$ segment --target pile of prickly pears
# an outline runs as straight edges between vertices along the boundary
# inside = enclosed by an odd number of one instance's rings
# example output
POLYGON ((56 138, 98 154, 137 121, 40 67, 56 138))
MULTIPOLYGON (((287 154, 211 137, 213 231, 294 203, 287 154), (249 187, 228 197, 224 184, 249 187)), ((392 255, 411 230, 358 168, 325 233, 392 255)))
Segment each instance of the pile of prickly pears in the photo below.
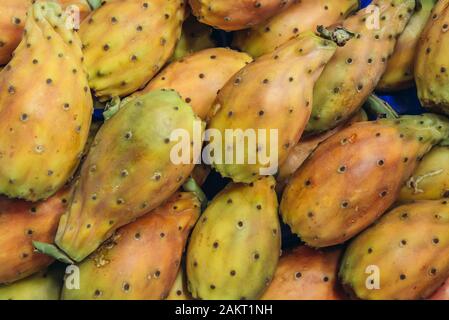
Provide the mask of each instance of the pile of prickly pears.
POLYGON ((1 0, 0 9, 0 299, 64 300, 254 300, 449 299, 449 51, 449 0, 372 0, 361 4, 355 0, 1 0), (387 103, 405 95, 415 96, 420 108, 387 103))

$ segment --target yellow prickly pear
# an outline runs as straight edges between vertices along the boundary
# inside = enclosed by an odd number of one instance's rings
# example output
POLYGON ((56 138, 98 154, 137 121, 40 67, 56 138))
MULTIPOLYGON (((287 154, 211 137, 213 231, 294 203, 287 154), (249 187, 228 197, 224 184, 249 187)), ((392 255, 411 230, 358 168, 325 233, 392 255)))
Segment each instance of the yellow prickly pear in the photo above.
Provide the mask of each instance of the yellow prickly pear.
MULTIPOLYGON (((8 63, 13 52, 20 43, 25 25, 26 15, 27 9, 37 0, 2 0, 0 3, 0 65, 8 63)), ((82 20, 87 16, 90 11, 90 7, 86 0, 46 0, 49 1, 57 2, 62 5, 64 9, 74 10, 74 5, 78 11, 80 20, 82 20)))
POLYGON ((312 247, 324 247, 342 243, 358 234, 382 215, 396 200, 403 184, 415 170, 419 160, 434 146, 449 136, 449 122, 446 118, 431 114, 427 114, 420 116, 404 116, 398 119, 383 119, 373 122, 359 122, 345 128, 322 143, 292 177, 283 194, 281 205, 282 218, 302 240, 312 247))
POLYGON ((189 176, 193 169, 196 158, 193 145, 188 144, 188 162, 172 159, 172 154, 178 143, 171 139, 174 130, 182 130, 188 133, 189 137, 201 137, 202 131, 201 121, 194 114, 191 107, 182 100, 175 91, 156 90, 131 100, 100 128, 89 153, 82 167, 79 181, 76 182, 73 199, 67 212, 62 216, 55 242, 66 253, 76 261, 81 261, 112 235, 117 228, 127 224, 163 203, 177 190, 189 176))
POLYGON ((194 111, 200 118, 205 119, 211 108, 217 96, 217 93, 236 72, 252 61, 251 57, 246 54, 224 48, 213 48, 200 51, 178 61, 174 62, 168 66, 156 77, 149 83, 145 89, 137 93, 136 96, 158 89, 173 89, 177 91, 187 103, 191 104, 194 111))
POLYGON ((46 270, 21 280, 8 285, 0 285, 0 300, 59 300, 62 286, 63 284, 63 268, 58 265, 53 265, 46 270))
POLYGON ((315 31, 317 25, 330 26, 344 19, 360 6, 358 0, 303 0, 301 1, 296 1, 287 9, 267 20, 250 29, 237 32, 234 37, 233 45, 254 57, 258 57, 271 52, 281 45, 295 37, 300 33, 308 30, 315 31))
POLYGON ((355 38, 342 48, 338 49, 336 53, 326 66, 315 86, 313 95, 314 99, 311 118, 305 132, 312 133, 323 132, 335 127, 344 122, 361 107, 365 101, 375 88, 387 66, 388 57, 393 53, 398 36, 402 33, 412 14, 415 6, 415 0, 374 0, 370 6, 360 10, 354 15, 347 18, 343 23, 344 28, 356 34, 355 38))
POLYGON ((78 265, 80 274, 80 288, 72 290, 63 287, 62 299, 73 300, 86 300, 90 299, 107 300, 143 300, 166 299, 176 279, 178 272, 183 251, 189 234, 200 214, 200 203, 193 193, 177 193, 165 204, 124 227, 117 230, 115 234, 96 252, 87 259, 78 265))
POLYGON ((328 249, 319 251, 306 246, 302 246, 291 251, 284 253, 279 260, 277 268, 272 281, 262 296, 261 300, 340 300, 345 298, 343 293, 337 281, 337 275, 341 250, 337 248, 328 249))
POLYGON ((62 14, 60 6, 51 2, 37 2, 29 8, 26 24, 27 31, 12 60, 0 74, 0 150, 0 193, 13 197, 34 201, 47 198, 61 188, 73 174, 78 164, 86 142, 91 121, 92 109, 92 100, 82 62, 81 44, 76 33, 66 28, 65 20, 66 16, 62 14))
POLYGON ((266 177, 248 185, 240 184, 230 184, 218 195, 214 198, 193 230, 187 253, 187 273, 189 290, 194 298, 209 299, 255 299, 259 297, 270 282, 276 267, 280 251, 280 230, 277 211, 277 198, 274 190, 275 182, 272 177, 266 177))
POLYGON ((437 201, 421 201, 411 204, 398 207, 389 212, 374 225, 362 233, 353 240, 347 249, 342 260, 339 274, 343 285, 349 293, 361 299, 378 300, 407 300, 428 298, 449 277, 449 201, 435 200, 437 201))
POLYGON ((449 114, 449 77, 448 75, 449 61, 446 49, 449 44, 448 30, 449 4, 449 0, 440 0, 435 6, 423 32, 417 50, 415 68, 415 79, 417 87, 418 96, 423 106, 442 113, 449 114))
POLYGON ((234 31, 248 28, 258 24, 287 8, 297 0, 261 0, 257 1, 251 0, 189 0, 193 13, 198 19, 201 22, 226 31, 234 31))
POLYGON ((184 270, 180 268, 174 284, 171 289, 168 295, 167 300, 192 300, 192 297, 191 297, 187 287, 187 281, 186 276, 184 270))
POLYGON ((420 38, 420 36, 428 20, 432 10, 437 0, 417 0, 416 10, 403 32, 400 36, 398 40, 394 51, 388 62, 386 70, 379 82, 376 89, 382 91, 395 91, 412 87, 414 84, 414 67, 417 48, 420 38))
POLYGON ((221 132, 220 141, 212 141, 211 146, 221 152, 214 151, 214 156, 211 160, 212 164, 222 176, 231 178, 235 182, 243 182, 248 183, 255 180, 261 175, 266 175, 263 171, 273 174, 277 172, 277 164, 282 164, 286 159, 290 150, 298 142, 309 119, 311 111, 313 86, 321 73, 325 65, 335 53, 337 46, 333 41, 326 40, 310 32, 305 32, 282 46, 274 52, 261 57, 241 70, 231 78, 220 92, 211 113, 208 129, 221 132), (246 140, 237 136, 239 131, 246 135, 248 130, 257 133, 265 131, 265 139, 258 137, 257 145, 249 145, 241 151, 241 142, 246 140), (227 132, 231 129, 235 131, 232 140, 237 140, 231 147, 227 132), (261 154, 270 157, 270 161, 261 161, 261 154), (229 148, 232 152, 233 161, 228 161, 229 148), (243 162, 237 159, 238 153, 243 153, 243 162))
POLYGON ((137 90, 146 84, 164 65, 172 55, 181 33, 181 29, 185 11, 185 5, 184 0, 130 0, 126 1, 118 0, 110 0, 92 13, 81 25, 80 32, 90 86, 100 100, 106 100, 116 96, 125 96, 137 90))
POLYGON ((449 197, 449 146, 437 146, 428 153, 421 161, 411 177, 402 188, 398 201, 400 202, 404 202, 416 200, 435 200, 449 197))
POLYGON ((24 278, 34 273, 41 271, 53 262, 53 259, 46 255, 35 252, 32 242, 35 241, 48 242, 52 242, 56 233, 58 222, 66 207, 68 192, 64 190, 45 201, 37 203, 32 203, 21 200, 13 200, 0 197, 0 284, 5 283, 10 283, 24 278))

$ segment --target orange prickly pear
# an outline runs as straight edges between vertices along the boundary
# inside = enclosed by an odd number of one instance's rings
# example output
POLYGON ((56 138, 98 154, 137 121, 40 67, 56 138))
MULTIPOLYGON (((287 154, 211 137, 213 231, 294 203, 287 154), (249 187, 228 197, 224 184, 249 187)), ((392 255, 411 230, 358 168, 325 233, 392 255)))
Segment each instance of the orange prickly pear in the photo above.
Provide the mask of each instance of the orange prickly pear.
POLYGON ((258 24, 289 7, 296 0, 261 0, 257 1, 251 0, 189 0, 193 13, 201 22, 226 31, 234 31, 248 28, 258 24))
MULTIPOLYGON (((27 9, 37 0, 2 0, 0 3, 0 65, 8 63, 13 52, 20 43, 25 25, 27 9)), ((90 7, 86 0, 46 0, 49 1, 58 2, 65 10, 69 9, 70 11, 66 11, 67 13, 75 9, 75 5, 80 15, 80 20, 83 20, 87 16, 90 11, 90 7)))
POLYGON ((88 135, 92 113, 92 98, 88 87, 86 74, 82 64, 82 54, 80 40, 75 32, 66 28, 66 18, 58 4, 51 2, 36 2, 29 9, 26 24, 26 33, 13 58, 0 74, 0 150, 0 192, 10 197, 21 198, 32 201, 48 198, 61 188, 73 174, 80 160, 88 135))
POLYGON ((423 299, 428 297, 440 287, 449 276, 449 203, 445 200, 435 200, 433 201, 422 201, 397 207, 385 215, 374 225, 355 238, 350 244, 345 253, 341 262, 339 275, 344 286, 350 294, 361 299, 378 300, 404 300, 423 299))
POLYGON ((67 254, 76 261, 81 261, 96 249, 103 242, 111 236, 116 229, 131 222, 166 201, 183 183, 189 176, 194 167, 195 157, 194 146, 188 144, 189 156, 188 163, 172 159, 171 154, 177 144, 171 137, 175 130, 183 130, 191 137, 198 136, 201 140, 202 122, 195 116, 191 107, 182 100, 175 91, 156 90, 131 100, 127 103, 111 118, 102 125, 81 170, 80 178, 75 185, 74 197, 66 213, 62 216, 55 242, 67 254))
POLYGON ((193 230, 187 252, 187 273, 189 290, 194 298, 209 299, 256 299, 261 295, 273 276, 277 263, 280 251, 280 229, 277 211, 277 198, 274 190, 275 180, 271 177, 264 177, 249 185, 241 184, 230 184, 219 194, 213 199, 193 230))
POLYGON ((210 120, 208 128, 221 133, 221 139, 210 144, 220 151, 214 151, 214 157, 211 161, 216 170, 224 177, 229 177, 235 182, 241 182, 248 183, 257 179, 260 175, 275 174, 277 170, 277 164, 281 164, 285 161, 290 150, 299 140, 311 114, 313 87, 325 65, 335 53, 337 46, 335 42, 321 38, 309 31, 288 42, 272 53, 261 57, 241 70, 231 78, 220 92, 209 116, 210 120), (265 129, 265 139, 258 137, 257 145, 251 145, 251 140, 248 135, 248 147, 243 148, 241 141, 245 141, 245 137, 238 137, 239 131, 244 135, 251 133, 258 134, 265 129), (234 134, 231 139, 238 142, 231 145, 227 134, 231 129, 234 134), (270 158, 267 162, 261 160, 262 154, 270 158), (229 148, 232 152, 232 162, 228 158, 229 148), (237 155, 243 153, 242 159, 238 159, 237 155))
POLYGON ((240 31, 235 34, 233 42, 234 46, 248 53, 255 58, 271 52, 281 45, 295 37, 300 33, 308 30, 315 31, 317 25, 329 26, 341 21, 359 7, 359 0, 302 0, 300 1, 295 1, 290 7, 271 18, 257 25, 250 29, 240 31))
POLYGON ((449 300, 449 282, 447 278, 445 282, 445 283, 428 298, 430 300, 449 300))
POLYGON ((205 119, 215 100, 218 92, 235 73, 253 60, 246 54, 224 48, 213 48, 200 51, 178 61, 174 62, 168 66, 156 77, 149 83, 145 89, 137 93, 136 96, 157 89, 174 89, 181 95, 186 102, 191 104, 194 111, 200 118, 205 119))
POLYGON ((402 33, 412 14, 415 6, 415 0, 374 0, 368 8, 361 9, 354 15, 347 18, 342 24, 344 28, 356 34, 355 38, 342 48, 338 49, 336 53, 326 66, 315 86, 313 95, 314 99, 311 118, 305 131, 309 133, 317 133, 329 130, 344 122, 360 108, 375 88, 387 66, 388 57, 393 53, 398 36, 402 33))
POLYGON ((83 44, 83 48, 90 86, 100 100, 106 100, 116 96, 125 96, 136 91, 147 83, 164 65, 172 55, 180 35, 185 12, 185 5, 184 0, 149 0, 145 1, 137 0, 110 0, 92 13, 82 24, 80 28, 80 36, 83 44))
POLYGON ((63 190, 47 200, 36 203, 32 203, 21 200, 14 200, 0 197, 0 249, 0 284, 5 283, 10 283, 24 278, 34 273, 41 271, 53 262, 53 259, 43 254, 35 253, 32 241, 52 242, 56 233, 58 222, 66 207, 68 192, 63 190))
POLYGON ((177 193, 165 204, 133 222, 117 230, 115 234, 93 254, 87 259, 78 265, 81 278, 79 290, 63 289, 62 298, 68 300, 79 299, 84 300, 88 299, 117 300, 125 299, 134 300, 166 299, 177 277, 183 251, 189 234, 200 214, 200 204, 194 193, 177 193))
POLYGON ((449 114, 449 87, 448 85, 449 81, 448 73, 449 61, 446 49, 449 44, 448 30, 449 4, 449 0, 440 0, 435 6, 423 32, 417 49, 415 67, 415 79, 417 87, 418 96, 423 106, 442 113, 449 114))
POLYGON ((449 136, 449 122, 446 118, 431 114, 427 114, 420 116, 404 116, 398 119, 383 119, 373 122, 359 122, 345 128, 322 143, 292 177, 283 194, 281 205, 281 211, 284 221, 309 245, 315 247, 324 247, 342 243, 358 234, 381 216, 396 200, 403 184, 414 171, 419 161, 431 148, 449 136))
POLYGON ((430 16, 432 9, 437 1, 438 0, 416 0, 416 10, 403 32, 398 39, 395 49, 388 62, 386 70, 379 82, 376 89, 380 91, 395 91, 412 87, 414 84, 414 67, 416 54, 421 34, 430 16))
POLYGON ((337 281, 337 276, 339 263, 339 259, 341 255, 341 250, 336 248, 328 249, 319 251, 306 246, 302 246, 289 252, 285 252, 280 259, 272 281, 262 296, 261 300, 339 300, 344 299, 344 295, 337 281))

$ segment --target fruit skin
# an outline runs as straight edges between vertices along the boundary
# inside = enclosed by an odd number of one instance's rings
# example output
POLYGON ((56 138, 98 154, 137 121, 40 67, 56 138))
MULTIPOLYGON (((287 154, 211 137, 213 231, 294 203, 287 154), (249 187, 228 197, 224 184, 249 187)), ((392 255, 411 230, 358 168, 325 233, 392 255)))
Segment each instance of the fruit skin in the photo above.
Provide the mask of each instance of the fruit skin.
POLYGON ((253 0, 189 0, 192 12, 198 19, 201 22, 226 31, 232 31, 245 29, 258 24, 287 8, 297 0, 261 0, 256 2, 253 0))
POLYGON ((344 122, 361 107, 376 86, 387 66, 388 57, 393 53, 397 36, 401 34, 413 12, 416 0, 374 0, 372 4, 378 6, 380 16, 378 29, 369 22, 375 21, 376 14, 366 8, 360 10, 354 15, 346 19, 343 23, 344 28, 358 35, 343 47, 338 49, 336 53, 324 69, 314 88, 314 99, 311 118, 305 131, 309 133, 319 133, 333 128, 344 122))
POLYGON ((47 200, 36 203, 26 202, 22 200, 14 200, 4 197, 0 197, 0 246, 2 249, 0 252, 0 284, 14 282, 29 276, 35 273, 43 270, 53 262, 53 259, 46 255, 35 252, 32 241, 36 241, 52 243, 57 229, 59 219, 68 206, 66 205, 69 194, 68 190, 63 190, 47 200))
POLYGON ((380 91, 389 92, 403 89, 410 88, 414 85, 414 67, 417 48, 420 40, 420 36, 430 16, 432 9, 437 1, 438 0, 417 0, 416 10, 410 19, 409 22, 397 41, 395 49, 392 55, 389 59, 386 70, 379 82, 376 89, 380 91))
POLYGON ((381 216, 396 200, 403 184, 411 175, 417 166, 418 162, 430 149, 449 135, 449 121, 444 117, 431 114, 419 116, 404 116, 398 119, 383 119, 373 122, 361 122, 353 124, 323 142, 293 176, 282 197, 281 210, 283 219, 302 240, 312 247, 325 247, 342 243, 358 234, 381 216))
POLYGON ((181 37, 177 44, 173 55, 170 59, 170 63, 171 62, 178 60, 187 56, 191 54, 205 49, 212 48, 216 46, 216 44, 212 37, 213 29, 209 26, 203 24, 197 21, 197 20, 192 14, 184 21, 182 29, 181 37))
POLYGON ((215 152, 215 159, 211 159, 212 165, 223 177, 229 177, 235 182, 249 183, 255 180, 271 167, 275 170, 272 174, 276 173, 277 169, 276 163, 262 163, 258 158, 252 165, 250 156, 256 155, 259 159, 260 154, 273 156, 273 149, 277 148, 278 155, 277 159, 279 166, 284 162, 293 146, 298 142, 309 119, 311 111, 313 86, 325 65, 334 54, 337 46, 333 41, 325 40, 310 32, 305 32, 287 43, 274 52, 261 57, 241 70, 231 78, 220 92, 211 113, 208 129, 214 129, 220 131, 222 136, 221 147, 221 157, 215 152), (262 141, 257 141, 259 152, 250 149, 245 142, 244 161, 239 162, 236 158, 238 143, 233 143, 234 161, 226 161, 225 156, 227 152, 226 133, 228 129, 254 130, 265 129, 266 142, 262 141), (271 141, 271 130, 277 130, 277 141, 271 141))
MULTIPOLYGON (((19 44, 22 38, 23 31, 25 24, 27 10, 35 0, 2 0, 0 3, 0 65, 8 63, 11 58, 11 55, 19 44)), ((75 4, 80 10, 80 20, 83 20, 87 16, 90 11, 90 8, 86 0, 58 0, 57 2, 65 8, 75 4)))
POLYGON ((92 111, 92 100, 82 62, 81 44, 76 33, 65 28, 65 15, 60 16, 61 8, 55 3, 37 2, 28 10, 27 31, 21 43, 15 52, 15 56, 0 74, 0 162, 0 193, 12 197, 35 201, 48 198, 61 188, 73 174, 79 162, 88 135, 92 111))
POLYGON ((337 248, 333 248, 319 251, 306 246, 301 246, 283 254, 280 259, 274 276, 272 281, 262 296, 260 300, 341 300, 345 298, 344 294, 338 285, 337 278, 339 259, 341 255, 341 249, 337 248))
POLYGON ((384 300, 397 299, 406 300, 426 298, 442 285, 449 275, 449 205, 447 201, 435 200, 437 201, 422 201, 398 207, 394 209, 380 219, 377 223, 354 239, 347 249, 342 260, 339 275, 344 286, 350 293, 361 299, 380 299, 384 300), (374 266, 378 268, 380 289, 369 290, 366 285, 369 281, 370 271, 366 271, 368 266, 374 266))
POLYGON ((170 157, 171 151, 179 143, 169 139, 175 129, 184 129, 192 137, 196 137, 195 124, 199 126, 198 134, 201 135, 200 121, 194 114, 191 107, 182 100, 175 91, 156 90, 128 102, 110 119, 100 128, 89 153, 82 167, 80 179, 76 182, 74 196, 69 209, 61 219, 55 243, 74 260, 80 261, 90 254, 118 228, 130 222, 157 207, 171 196, 189 176, 194 167, 193 146, 189 145, 190 157, 190 164, 175 164, 170 157))
POLYGON ((280 228, 277 213, 277 199, 274 190, 275 180, 271 177, 264 177, 249 185, 231 183, 213 199, 193 230, 187 252, 187 273, 189 290, 194 298, 231 300, 236 299, 255 299, 259 297, 269 283, 275 271, 280 251, 280 228))
POLYGON ((423 32, 417 49, 415 67, 415 79, 417 87, 418 97, 423 106, 432 110, 444 113, 449 115, 449 97, 447 68, 449 61, 446 52, 449 38, 447 35, 447 20, 449 16, 449 0, 441 0, 435 6, 423 32))
POLYGON ((118 96, 122 97, 134 92, 145 85, 164 65, 172 55, 180 35, 185 12, 184 0, 150 0, 146 1, 136 0, 123 1, 119 0, 113 0, 106 3, 92 13, 81 25, 79 33, 84 47, 85 63, 88 71, 90 88, 95 91, 95 95, 101 100, 108 100, 112 97, 118 96))
POLYGON ((307 30, 314 31, 318 25, 330 26, 341 21, 359 7, 358 0, 304 0, 300 1, 295 1, 288 9, 281 12, 270 19, 250 29, 237 32, 234 37, 233 46, 238 48, 254 57, 258 57, 271 52, 281 45, 297 36, 299 32, 303 32, 307 30))
POLYGON ((29 277, 8 285, 0 285, 0 300, 59 300, 60 295, 63 282, 64 269, 60 266, 53 265, 47 269, 29 277))
POLYGON ((137 96, 151 91, 157 89, 174 89, 182 96, 185 101, 191 104, 194 111, 200 118, 205 119, 211 108, 217 96, 217 92, 221 89, 232 76, 253 60, 247 54, 224 48, 213 48, 200 51, 180 60, 174 62, 168 66, 156 77, 149 83, 145 89, 135 94, 137 96))
POLYGON ((174 284, 171 289, 166 299, 167 300, 192 300, 192 298, 189 292, 188 292, 186 275, 183 269, 181 268, 180 268, 174 284))
POLYGON ((178 272, 183 251, 189 234, 200 214, 200 203, 193 193, 177 193, 165 204, 133 222, 117 230, 113 237, 100 247, 98 251, 93 254, 79 265, 80 271, 80 290, 70 290, 63 287, 62 298, 68 300, 123 300, 144 300, 165 299, 174 283, 178 272))
POLYGON ((276 187, 278 194, 281 194, 291 177, 321 143, 344 128, 346 126, 356 122, 368 121, 366 113, 362 109, 354 115, 348 122, 334 129, 315 136, 305 137, 300 140, 292 149, 289 154, 286 161, 279 167, 279 171, 276 177, 277 184, 276 187))
POLYGON ((445 283, 428 298, 428 300, 449 300, 449 281, 446 279, 445 283))
POLYGON ((402 188, 398 201, 401 202, 407 202, 415 200, 436 200, 449 197, 449 146, 437 146, 430 151, 421 161, 411 177, 402 188))

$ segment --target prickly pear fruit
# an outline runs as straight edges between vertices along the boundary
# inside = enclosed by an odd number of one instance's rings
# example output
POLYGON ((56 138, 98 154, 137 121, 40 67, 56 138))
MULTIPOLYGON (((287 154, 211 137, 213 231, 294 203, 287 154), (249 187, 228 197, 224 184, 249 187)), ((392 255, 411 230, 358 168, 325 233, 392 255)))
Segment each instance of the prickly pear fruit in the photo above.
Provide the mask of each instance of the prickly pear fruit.
POLYGON ((437 201, 423 201, 398 207, 391 211, 383 217, 373 226, 359 235, 348 247, 342 260, 339 274, 343 284, 350 293, 362 299, 418 299, 426 298, 442 285, 449 275, 449 205, 447 201, 435 200, 437 201))
POLYGON ((189 0, 190 5, 193 13, 198 19, 201 22, 226 31, 232 31, 245 29, 258 24, 284 10, 288 8, 296 0, 262 0, 258 1, 250 0, 189 0))
POLYGON ((412 87, 414 84, 414 67, 417 47, 420 39, 421 34, 428 20, 432 10, 437 0, 420 0, 416 2, 416 8, 415 12, 398 40, 394 51, 387 64, 387 68, 385 72, 382 76, 377 86, 377 90, 387 92, 395 91, 412 87))
POLYGON ((362 231, 382 215, 396 200, 403 184, 410 176, 415 169, 419 160, 428 152, 433 145, 438 143, 449 135, 449 121, 443 117, 431 114, 426 114, 421 116, 404 116, 399 119, 383 119, 373 122, 361 122, 353 124, 323 142, 293 176, 284 192, 281 204, 281 211, 283 219, 302 240, 314 247, 324 247, 342 243, 362 231))
POLYGON ((53 259, 45 255, 35 252, 31 241, 52 242, 56 233, 58 222, 66 207, 68 192, 64 190, 59 192, 54 196, 44 201, 37 203, 32 203, 21 200, 14 200, 0 197, 0 249, 0 284, 5 283, 10 283, 19 280, 44 269, 53 262, 53 259))
POLYGON ((69 300, 85 300, 89 299, 108 300, 144 300, 165 299, 174 283, 178 272, 183 251, 189 234, 200 214, 200 203, 193 193, 176 193, 168 202, 132 223, 120 229, 104 244, 93 254, 79 265, 81 278, 80 285, 80 290, 63 289, 62 298, 69 300))
MULTIPOLYGON (((8 63, 13 52, 21 41, 25 24, 27 10, 36 0, 2 0, 0 3, 0 65, 8 63)), ((90 11, 90 8, 86 0, 52 0, 55 2, 59 2, 66 11, 69 7, 69 13, 76 6, 80 14, 80 20, 84 19, 90 11)))
POLYGON ((95 91, 95 95, 101 100, 107 100, 115 96, 125 96, 137 90, 146 84, 164 65, 172 55, 177 41, 180 37, 182 24, 184 17, 184 0, 130 0, 126 1, 114 0, 106 3, 92 13, 82 24, 80 28, 80 36, 83 44, 86 66, 88 71, 90 87, 95 91))
POLYGON ((166 300, 192 300, 192 297, 191 297, 187 287, 187 281, 186 276, 182 268, 180 268, 174 284, 171 289, 166 300))
POLYGON ((276 177, 277 182, 276 189, 279 194, 281 195, 290 178, 314 151, 317 148, 319 144, 338 132, 347 125, 357 122, 366 121, 368 120, 366 113, 362 109, 354 115, 347 123, 334 129, 318 135, 304 138, 300 140, 300 142, 294 146, 288 155, 287 160, 279 167, 279 171, 276 177))
POLYGON ((69 208, 61 219, 55 243, 74 260, 80 261, 90 254, 118 228, 127 224, 163 203, 178 189, 189 176, 194 166, 194 146, 188 144, 187 148, 190 154, 188 164, 174 164, 178 159, 172 159, 171 154, 178 144, 170 139, 174 130, 185 130, 190 137, 201 137, 201 122, 194 114, 191 107, 182 100, 175 91, 156 90, 130 101, 102 126, 81 169, 81 176, 75 187, 74 196, 69 208))
POLYGON ((436 291, 427 299, 431 300, 449 300, 449 282, 447 278, 445 282, 437 291, 436 291))
POLYGON ((139 95, 157 89, 174 89, 183 97, 186 102, 191 104, 194 111, 200 118, 205 119, 217 96, 217 93, 236 72, 252 61, 251 57, 246 54, 232 50, 223 48, 212 48, 203 50, 183 59, 172 63, 150 82, 147 87, 135 95, 139 95))
POLYGON ((343 22, 343 27, 348 30, 358 35, 343 47, 338 49, 335 55, 326 66, 315 86, 313 95, 314 99, 311 119, 305 131, 312 133, 322 132, 335 127, 344 122, 355 112, 360 108, 376 86, 387 66, 388 57, 393 53, 397 37, 401 34, 413 12, 416 0, 374 0, 371 6, 358 11, 356 15, 351 16, 343 22), (378 20, 379 26, 375 25, 378 20))
POLYGON ((296 1, 286 10, 284 10, 270 19, 250 29, 237 32, 234 37, 233 45, 254 57, 258 57, 271 52, 281 45, 295 37, 300 33, 308 30, 315 31, 317 25, 321 25, 330 26, 344 19, 359 6, 358 0, 303 0, 301 1, 296 1))
POLYGON ((248 185, 242 184, 230 184, 214 198, 195 227, 190 240, 187 253, 187 273, 189 290, 194 298, 209 299, 255 299, 259 297, 270 282, 276 268, 280 250, 280 229, 277 211, 277 198, 274 190, 275 182, 272 177, 264 177, 248 185))
POLYGON ((191 174, 192 177, 196 182, 199 186, 202 186, 205 182, 209 175, 211 171, 211 167, 204 164, 197 164, 191 174))
POLYGON ((65 28, 65 18, 58 4, 50 2, 36 2, 29 10, 26 25, 26 33, 12 60, 0 74, 0 150, 0 193, 12 197, 35 201, 49 197, 62 187, 74 172, 79 162, 88 135, 92 111, 92 100, 82 62, 81 44, 76 33, 65 28))
POLYGON ((418 96, 423 106, 449 115, 449 82, 448 71, 449 61, 446 49, 449 44, 449 37, 447 37, 447 32, 449 28, 447 22, 449 15, 449 1, 445 0, 441 0, 435 6, 423 32, 417 49, 415 69, 415 79, 417 87, 418 96))
POLYGON ((262 296, 261 300, 340 300, 344 298, 344 294, 336 281, 341 250, 336 248, 319 251, 306 246, 302 246, 283 254, 280 259, 274 276, 272 281, 262 296))
POLYGON ((47 269, 29 277, 8 285, 0 285, 0 300, 59 300, 60 295, 63 282, 63 268, 60 266, 53 265, 47 269))
POLYGON ((214 152, 215 159, 211 159, 212 164, 222 176, 232 178, 234 182, 252 182, 261 175, 274 174, 277 170, 277 164, 281 164, 285 161, 290 150, 298 141, 309 119, 311 111, 313 86, 321 73, 325 65, 334 54, 337 46, 333 41, 323 39, 310 32, 306 32, 282 46, 274 52, 261 57, 241 70, 231 78, 220 92, 211 113, 209 127, 222 133, 220 141, 213 141, 211 149, 220 149, 214 152), (240 150, 243 146, 236 130, 241 130, 245 135, 247 130, 252 130, 260 135, 261 130, 265 130, 265 139, 258 137, 257 146, 250 141, 244 151, 240 150), (229 161, 227 155, 230 142, 226 138, 228 130, 234 130, 233 140, 237 140, 237 143, 232 143, 233 161, 229 161), (235 158, 238 153, 244 153, 244 161, 235 158), (268 161, 262 161, 262 157, 269 157, 268 161))
POLYGON ((410 178, 402 188, 398 201, 405 202, 416 200, 435 200, 449 197, 449 146, 437 146, 430 151, 422 160, 410 178))
POLYGON ((191 15, 184 21, 182 29, 181 37, 177 44, 173 55, 169 61, 175 61, 185 57, 191 54, 208 48, 212 48, 216 46, 216 44, 213 39, 212 36, 213 29, 209 26, 200 23, 194 16, 191 15))

